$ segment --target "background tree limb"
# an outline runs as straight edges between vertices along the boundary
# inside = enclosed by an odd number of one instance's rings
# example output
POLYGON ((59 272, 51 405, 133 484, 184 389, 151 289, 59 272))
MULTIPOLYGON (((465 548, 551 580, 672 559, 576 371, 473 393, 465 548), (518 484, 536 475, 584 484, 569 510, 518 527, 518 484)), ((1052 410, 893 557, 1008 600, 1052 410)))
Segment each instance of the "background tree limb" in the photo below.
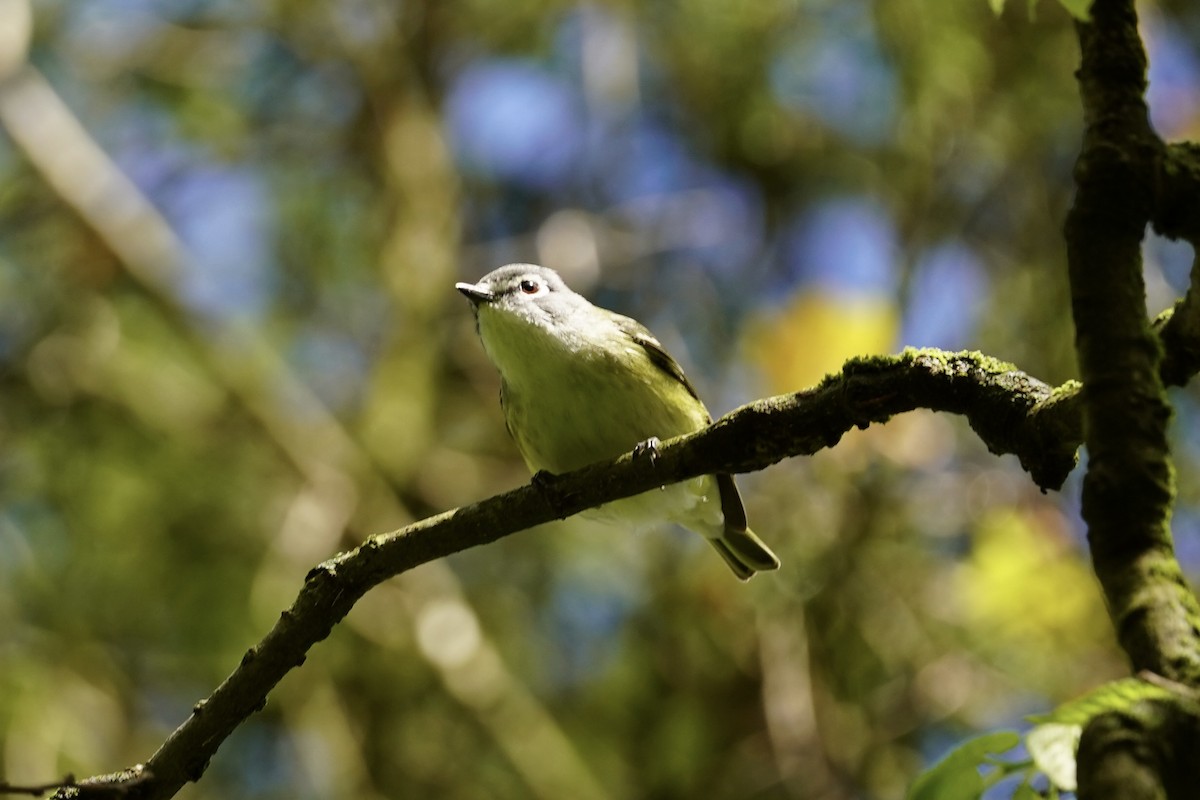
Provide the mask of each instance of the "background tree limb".
POLYGON ((1103 0, 1093 5, 1093 21, 1078 27, 1083 58, 1079 76, 1087 130, 1075 173, 1079 191, 1066 225, 1069 271, 1079 359, 1084 386, 1085 439, 1091 458, 1083 492, 1083 515, 1088 524, 1094 563, 1122 644, 1134 665, 1189 684, 1200 680, 1200 609, 1174 558, 1168 523, 1174 490, 1165 431, 1170 414, 1159 375, 1160 347, 1146 320, 1140 244, 1157 203, 1155 181, 1165 150, 1149 124, 1143 99, 1146 67, 1132 2, 1103 0))
MULTIPOLYGON (((1141 244, 1147 224, 1196 243, 1196 169, 1192 147, 1167 149, 1150 126, 1145 100, 1147 65, 1131 0, 1096 0, 1090 22, 1076 24, 1083 59, 1078 75, 1086 129, 1076 169, 1077 196, 1066 223, 1068 265, 1078 354, 1083 381, 1084 429, 1090 460, 1083 487, 1082 515, 1087 523, 1092 557, 1120 642, 1135 668, 1146 669, 1195 687, 1200 680, 1200 607, 1175 558, 1169 523, 1175 488, 1166 431, 1171 414, 1162 382, 1178 383, 1196 361, 1196 349, 1177 343, 1192 340, 1196 329, 1196 274, 1187 295, 1158 327, 1173 356, 1164 362, 1159 344, 1146 320, 1141 244)), ((1103 715, 1088 724, 1078 753, 1081 798, 1191 796, 1195 792, 1190 759, 1173 757, 1177 744, 1194 753, 1195 709, 1154 708, 1141 715, 1103 715)))

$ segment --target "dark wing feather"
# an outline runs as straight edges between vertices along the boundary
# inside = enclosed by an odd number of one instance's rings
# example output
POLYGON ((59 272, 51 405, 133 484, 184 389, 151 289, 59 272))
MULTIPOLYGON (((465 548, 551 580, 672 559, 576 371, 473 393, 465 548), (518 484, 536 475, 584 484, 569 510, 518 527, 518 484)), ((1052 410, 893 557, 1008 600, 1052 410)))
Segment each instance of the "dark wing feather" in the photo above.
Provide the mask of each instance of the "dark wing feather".
POLYGON ((744 532, 748 527, 744 507, 738 490, 731 475, 720 474, 716 476, 718 485, 719 495, 726 528, 744 532))
POLYGON ((688 379, 677 361, 665 350, 663 346, 645 326, 633 319, 613 313, 613 320, 620 330, 628 336, 635 343, 642 347, 652 362, 665 373, 682 384, 693 397, 699 401, 700 399, 694 387, 688 379))

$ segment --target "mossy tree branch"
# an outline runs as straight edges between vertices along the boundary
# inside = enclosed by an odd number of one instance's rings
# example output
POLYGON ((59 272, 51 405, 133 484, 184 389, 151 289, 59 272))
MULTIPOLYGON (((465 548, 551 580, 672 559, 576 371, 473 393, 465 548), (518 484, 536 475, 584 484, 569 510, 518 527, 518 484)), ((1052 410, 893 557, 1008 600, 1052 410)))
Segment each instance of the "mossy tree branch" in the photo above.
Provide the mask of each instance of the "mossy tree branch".
MULTIPOLYGON (((1147 323, 1140 247, 1147 223, 1169 236, 1200 242, 1200 173, 1194 145, 1165 146, 1151 128, 1145 103, 1146 65, 1133 0, 1095 0, 1089 22, 1076 24, 1082 57, 1078 77, 1085 121, 1084 141, 1075 172, 1077 192, 1065 229, 1077 351, 1083 383, 1084 430, 1090 458, 1081 502, 1093 560, 1120 643, 1134 665, 1192 687, 1200 686, 1200 608, 1174 556, 1169 522, 1175 489, 1166 432, 1170 414, 1163 383, 1182 384, 1200 363, 1199 278, 1194 270, 1188 295, 1152 326, 1147 323)), ((1086 727, 1078 755, 1079 797, 1193 797, 1198 719, 1192 703, 1166 704, 1138 709, 1138 713, 1101 715, 1086 727)))
POLYGON ((1190 798, 1196 796, 1195 765, 1200 762, 1200 727, 1193 702, 1145 701, 1124 712, 1111 712, 1098 716, 1087 727, 1080 741, 1077 759, 1080 797, 1119 798, 1123 800, 1158 800, 1162 798, 1190 798))
POLYGON ((1078 74, 1086 127, 1083 146, 1076 168, 1077 195, 1066 224, 1068 264, 1078 354, 1083 381, 1084 429, 1091 462, 1084 482, 1082 514, 1088 525, 1092 557, 1121 643, 1135 666, 1190 684, 1200 683, 1200 609, 1173 555, 1169 524, 1174 489, 1166 433, 1170 412, 1159 375, 1161 349, 1145 317, 1145 298, 1140 251, 1142 236, 1158 205, 1158 179, 1167 150, 1151 129, 1144 100, 1146 63, 1132 0, 1096 0, 1090 22, 1077 25, 1083 61, 1078 74))
POLYGON ((144 765, 119 775, 93 779, 59 791, 58 797, 96 796, 108 788, 133 798, 168 798, 187 782, 199 779, 219 746, 247 717, 264 706, 268 693, 290 670, 302 664, 309 649, 324 638, 370 588, 413 567, 603 503, 702 474, 759 470, 789 457, 811 454, 837 443, 844 433, 919 407, 964 415, 993 453, 1014 453, 1042 485, 1058 485, 1072 468, 1079 437, 1075 415, 1062 412, 1073 385, 1056 390, 1006 364, 977 353, 947 353, 935 350, 908 350, 897 356, 856 359, 809 391, 756 401, 733 412, 703 431, 663 443, 657 459, 625 457, 592 466, 423 520, 400 530, 381 535, 312 569, 295 601, 261 642, 249 649, 238 666, 144 765))

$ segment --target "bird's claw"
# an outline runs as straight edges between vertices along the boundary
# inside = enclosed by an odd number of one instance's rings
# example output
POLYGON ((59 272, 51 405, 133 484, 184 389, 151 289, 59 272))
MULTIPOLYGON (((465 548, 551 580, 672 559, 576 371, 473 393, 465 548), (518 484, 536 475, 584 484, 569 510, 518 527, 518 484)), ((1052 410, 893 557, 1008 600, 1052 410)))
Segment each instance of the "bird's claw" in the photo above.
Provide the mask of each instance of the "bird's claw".
POLYGON ((536 488, 540 490, 546 490, 551 488, 556 481, 558 476, 545 469, 535 471, 531 477, 531 484, 536 488))
POLYGON ((558 518, 564 518, 558 485, 559 476, 545 469, 541 469, 535 472, 531 477, 530 483, 553 511, 558 518))
POLYGON ((653 436, 645 440, 636 444, 631 452, 634 459, 648 457, 652 465, 657 462, 659 455, 659 450, 661 443, 659 438, 653 436))

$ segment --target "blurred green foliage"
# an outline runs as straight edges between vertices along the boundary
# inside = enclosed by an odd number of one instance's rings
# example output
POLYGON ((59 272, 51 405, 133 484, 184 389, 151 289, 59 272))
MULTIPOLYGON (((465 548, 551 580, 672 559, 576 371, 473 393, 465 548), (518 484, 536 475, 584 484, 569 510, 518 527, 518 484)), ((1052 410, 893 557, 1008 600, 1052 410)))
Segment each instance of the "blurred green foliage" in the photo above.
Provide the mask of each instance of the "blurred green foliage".
MULTIPOLYGON (((21 783, 109 771, 141 761, 232 668, 295 595, 309 566, 371 534, 498 492, 528 479, 498 413, 497 384, 453 285, 513 259, 545 262, 598 302, 646 321, 685 364, 717 415, 753 397, 810 386, 850 355, 921 345, 980 348, 1054 384, 1074 375, 1061 231, 1080 131, 1071 17, 1057 4, 994 14, 987 4, 875 0, 389 2, 49 1, 35 3, 30 62, 44 84, 5 83, 0 144, 0 701, 0 778, 21 783), (81 157, 94 144, 131 183, 102 182, 104 162, 81 157), (46 111, 46 97, 62 98, 78 129, 46 111)), ((1060 496, 1041 496, 1012 459, 991 457, 960 420, 919 412, 846 438, 836 449, 741 479, 751 520, 785 562, 781 572, 738 586, 701 542, 672 531, 640 536, 570 521, 521 534, 404 576, 374 591, 230 741, 187 798, 897 797, 917 772, 961 739, 1047 709, 1125 670, 1088 569, 1074 483, 1060 496)), ((1163 80, 1195 99, 1198 15, 1182 3, 1145 3, 1155 58, 1177 58, 1163 80)), ((1180 526, 1197 527, 1197 516, 1195 392, 1179 392, 1180 526)), ((1187 282, 1178 251, 1159 241, 1146 254, 1155 313, 1187 282)), ((1194 111, 1166 134, 1196 138, 1200 113, 1194 111)))

